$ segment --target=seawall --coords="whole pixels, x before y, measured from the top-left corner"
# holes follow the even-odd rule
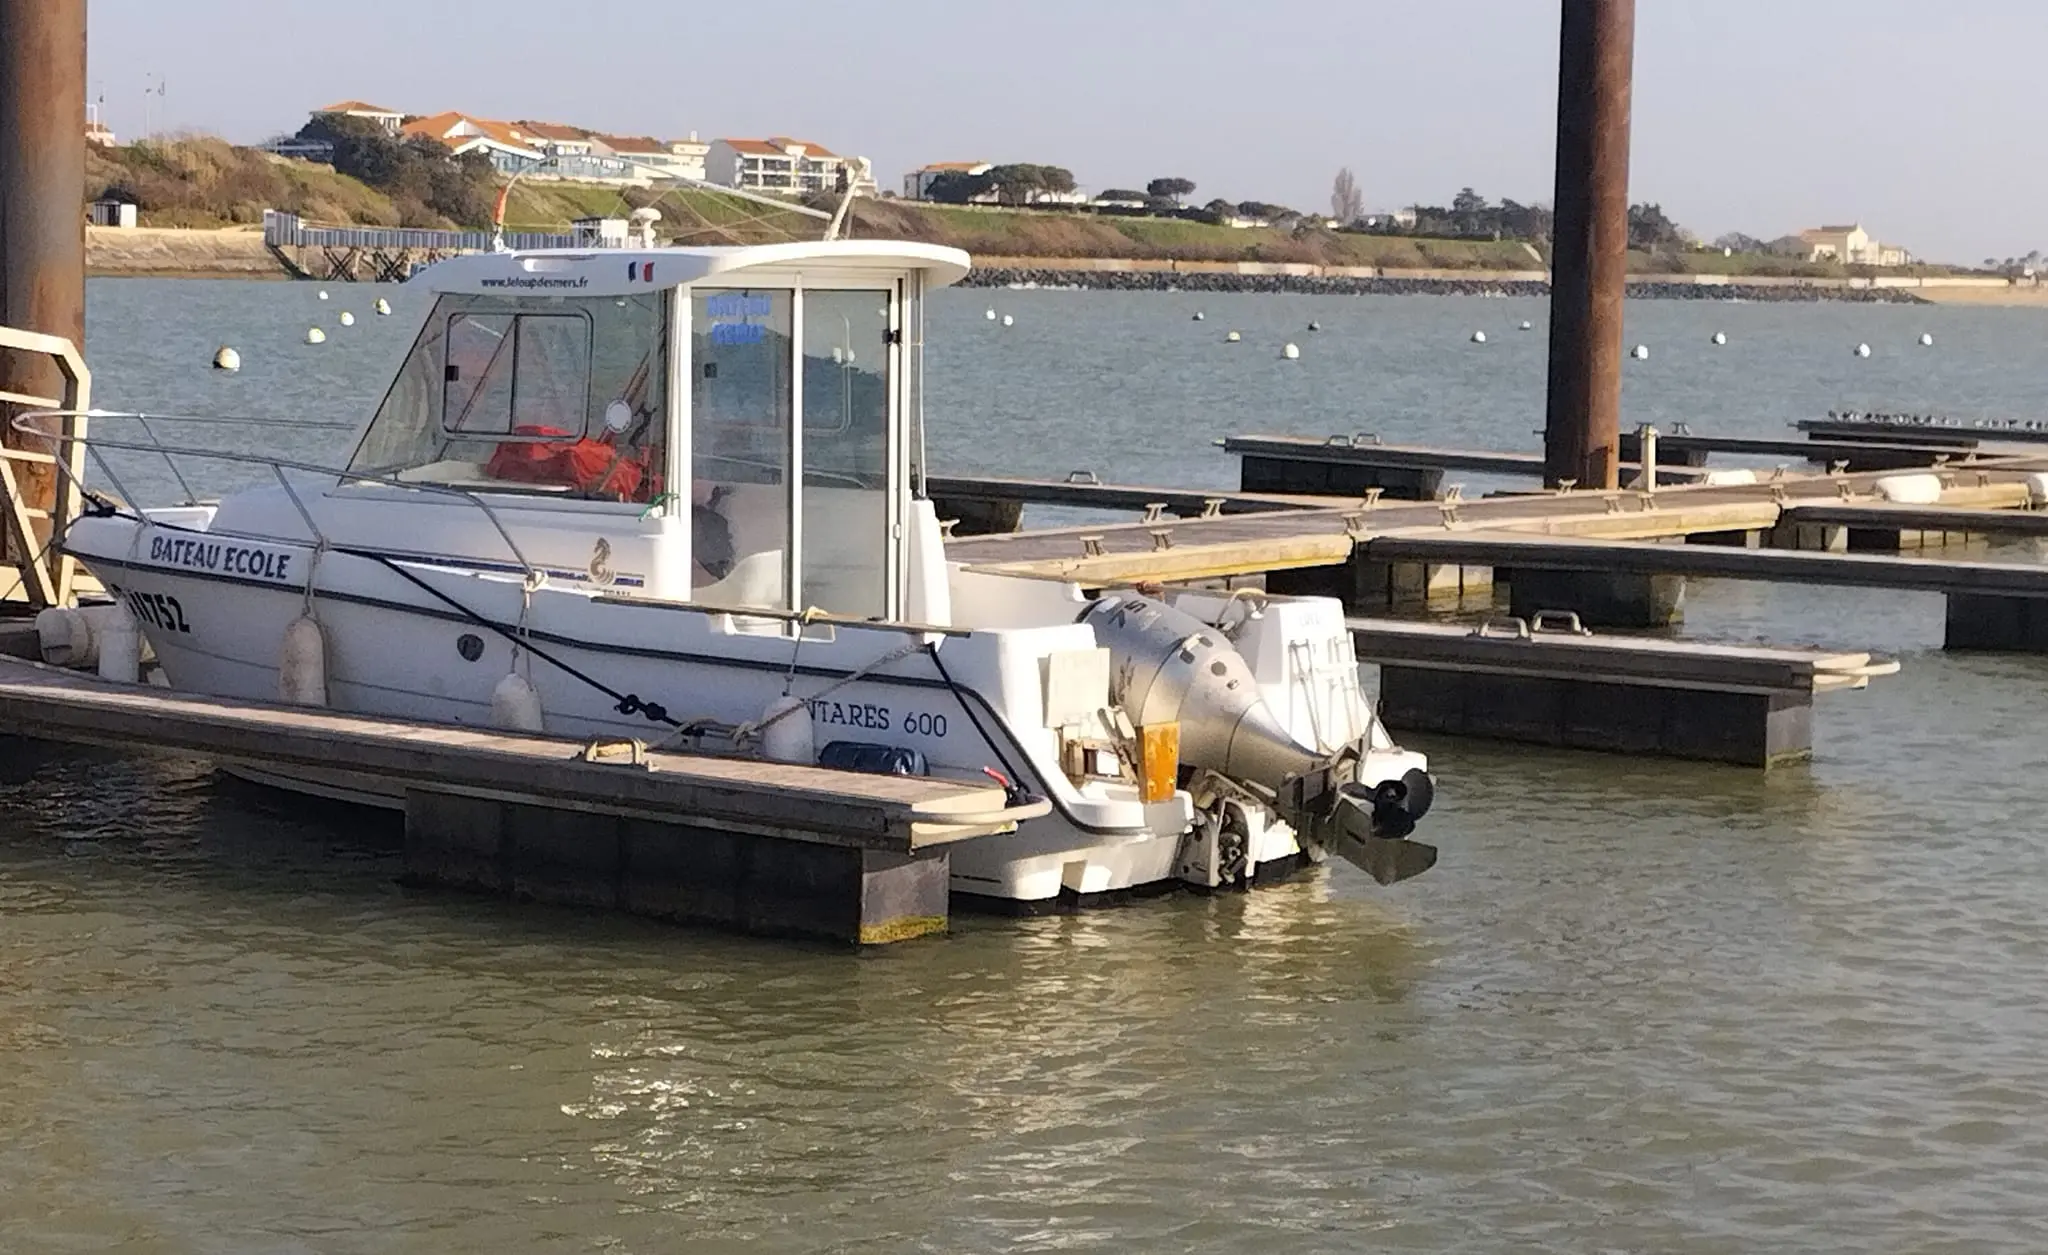
[[[985,287],[1030,286],[1108,290],[1393,295],[1549,296],[1548,275],[1542,271],[1405,270],[1296,264],[1080,259],[1064,260],[979,256],[966,285]],[[1629,295],[1636,298],[1797,302],[1828,301],[1910,303],[1965,298],[1975,303],[2027,304],[2035,291],[2000,279],[1972,276],[1892,276],[1841,279],[1758,276],[1642,274],[1629,278]]]
[[[88,226],[86,244],[88,274],[95,276],[157,277],[216,277],[273,279],[288,277],[264,246],[261,227],[239,227],[218,229],[122,228]]]

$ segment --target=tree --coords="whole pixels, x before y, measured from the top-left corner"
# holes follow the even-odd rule
[[[1299,218],[1300,214],[1283,205],[1249,200],[1238,204],[1237,211],[1242,216],[1277,224],[1283,220]]]
[[[1108,189],[1099,193],[1097,199],[1101,201],[1108,201],[1142,203],[1148,199],[1144,192],[1131,189]]]
[[[1062,167],[1025,163],[1011,163],[993,167],[986,175],[1001,202],[1007,205],[1024,205],[1032,203],[1047,195],[1062,195],[1073,191],[1076,185],[1072,172]]]
[[[926,186],[925,198],[933,202],[953,204],[967,204],[987,194],[994,186],[991,170],[976,175],[961,171],[945,171],[933,177]]]
[[[1740,254],[1762,254],[1769,251],[1769,246],[1765,241],[1740,232],[1730,232],[1714,240],[1712,244],[1712,248],[1728,250]]]
[[[1630,206],[1628,212],[1628,244],[1631,249],[1653,250],[1683,246],[1687,234],[1663,212],[1660,205],[1647,203]]]
[[[993,167],[986,176],[1001,203],[1008,205],[1027,205],[1041,188],[1038,167],[1024,163],[1009,163]]]
[[[1177,206],[1184,197],[1192,194],[1196,189],[1196,185],[1193,181],[1177,177],[1164,177],[1151,180],[1146,187],[1150,198],[1171,200]]]
[[[1077,184],[1071,171],[1062,167],[1045,165],[1038,167],[1041,189],[1044,193],[1060,196],[1071,194],[1076,190]]]
[[[1351,169],[1345,166],[1335,176],[1331,196],[1332,217],[1341,225],[1347,225],[1363,217],[1365,206],[1362,192]]]
[[[475,151],[458,158],[446,145],[421,135],[399,140],[369,120],[336,115],[314,117],[298,134],[299,139],[331,143],[334,169],[384,192],[399,210],[403,226],[436,226],[443,219],[479,228],[490,223],[495,199],[496,174],[487,157]]]
[[[1236,204],[1225,199],[1216,198],[1203,207],[1203,215],[1206,220],[1216,224],[1223,224],[1237,216],[1238,208]]]

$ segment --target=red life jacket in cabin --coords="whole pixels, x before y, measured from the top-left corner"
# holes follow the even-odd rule
[[[648,451],[643,448],[622,452],[606,440],[572,437],[570,432],[549,426],[521,425],[512,434],[524,437],[552,437],[557,439],[509,441],[498,446],[484,469],[487,475],[498,481],[565,486],[586,494],[610,496],[624,501],[643,500],[642,489],[649,482]]]

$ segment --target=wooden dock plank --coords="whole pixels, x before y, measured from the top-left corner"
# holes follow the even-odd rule
[[[1584,570],[1842,586],[1876,587],[1954,593],[2048,596],[2048,565],[1954,561],[1872,555],[1549,538],[1509,532],[1427,536],[1408,534],[1376,537],[1364,543],[1373,560],[1421,562],[1546,570]]]
[[[1232,490],[1181,489],[1107,483],[1091,480],[1052,480],[995,476],[933,475],[926,478],[926,493],[937,501],[1016,502],[1086,508],[1140,510],[1156,504],[1177,515],[1200,516],[1213,505],[1218,513],[1233,514],[1323,508],[1333,504],[1329,498],[1282,494],[1245,493]]]
[[[1376,618],[1348,619],[1361,662],[1484,671],[1506,674],[1725,690],[1811,692],[1892,668],[1874,662],[1867,652],[1824,651],[1548,631],[1522,636],[1501,632],[1480,633],[1466,626]]]
[[[1541,477],[1545,466],[1542,454],[1505,451],[1466,450],[1424,446],[1379,443],[1372,440],[1346,437],[1312,437],[1257,434],[1227,437],[1219,443],[1226,453],[1242,456],[1396,468],[1458,470],[1506,476]],[[1660,466],[1660,475],[1678,482],[1700,479],[1701,471],[1681,466]],[[1641,471],[1638,463],[1623,463],[1624,473]]]
[[[276,769],[303,767],[372,774],[392,781],[457,792],[475,792],[801,841],[907,853],[931,844],[1012,830],[1014,820],[987,821],[1005,806],[1001,789],[977,783],[867,774],[687,754],[649,753],[646,768],[582,761],[582,742],[191,695],[152,686],[118,685],[24,661],[0,660],[0,732],[37,738],[132,748],[185,751]]]
[[[1938,531],[1992,535],[2048,536],[2048,511],[2017,509],[2008,510],[1883,504],[1821,504],[1797,506],[1787,511],[1785,521],[1883,530]]]
[[[1358,505],[1212,518],[1063,528],[956,539],[947,546],[949,559],[987,570],[1073,581],[1096,587],[1142,580],[1179,581],[1342,562],[1349,556],[1346,541],[1392,534],[1455,532],[1465,529],[1638,540],[1719,531],[1761,530],[1775,525],[1785,507],[1869,499],[1879,483],[1898,471],[1873,471],[1834,475],[1789,473],[1758,484],[1678,486],[1647,495],[1636,491],[1513,494],[1474,500],[1409,502],[1383,499],[1373,506]],[[1943,505],[2010,509],[2030,501],[2029,475],[2048,468],[2048,458],[2000,459],[1944,472]]]
[[[1958,446],[1992,442],[2031,443],[2048,442],[2048,429],[2031,429],[1999,424],[1997,420],[1976,420],[1964,425],[1834,419],[1798,420],[1794,425],[1796,429],[1815,438],[1864,442],[1907,443]]]

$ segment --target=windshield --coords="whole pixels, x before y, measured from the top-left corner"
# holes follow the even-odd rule
[[[668,293],[622,297],[533,297],[511,302],[496,297],[444,296],[438,302],[351,461],[349,471],[473,489],[554,493],[590,499],[648,502],[659,496],[666,433]]]

